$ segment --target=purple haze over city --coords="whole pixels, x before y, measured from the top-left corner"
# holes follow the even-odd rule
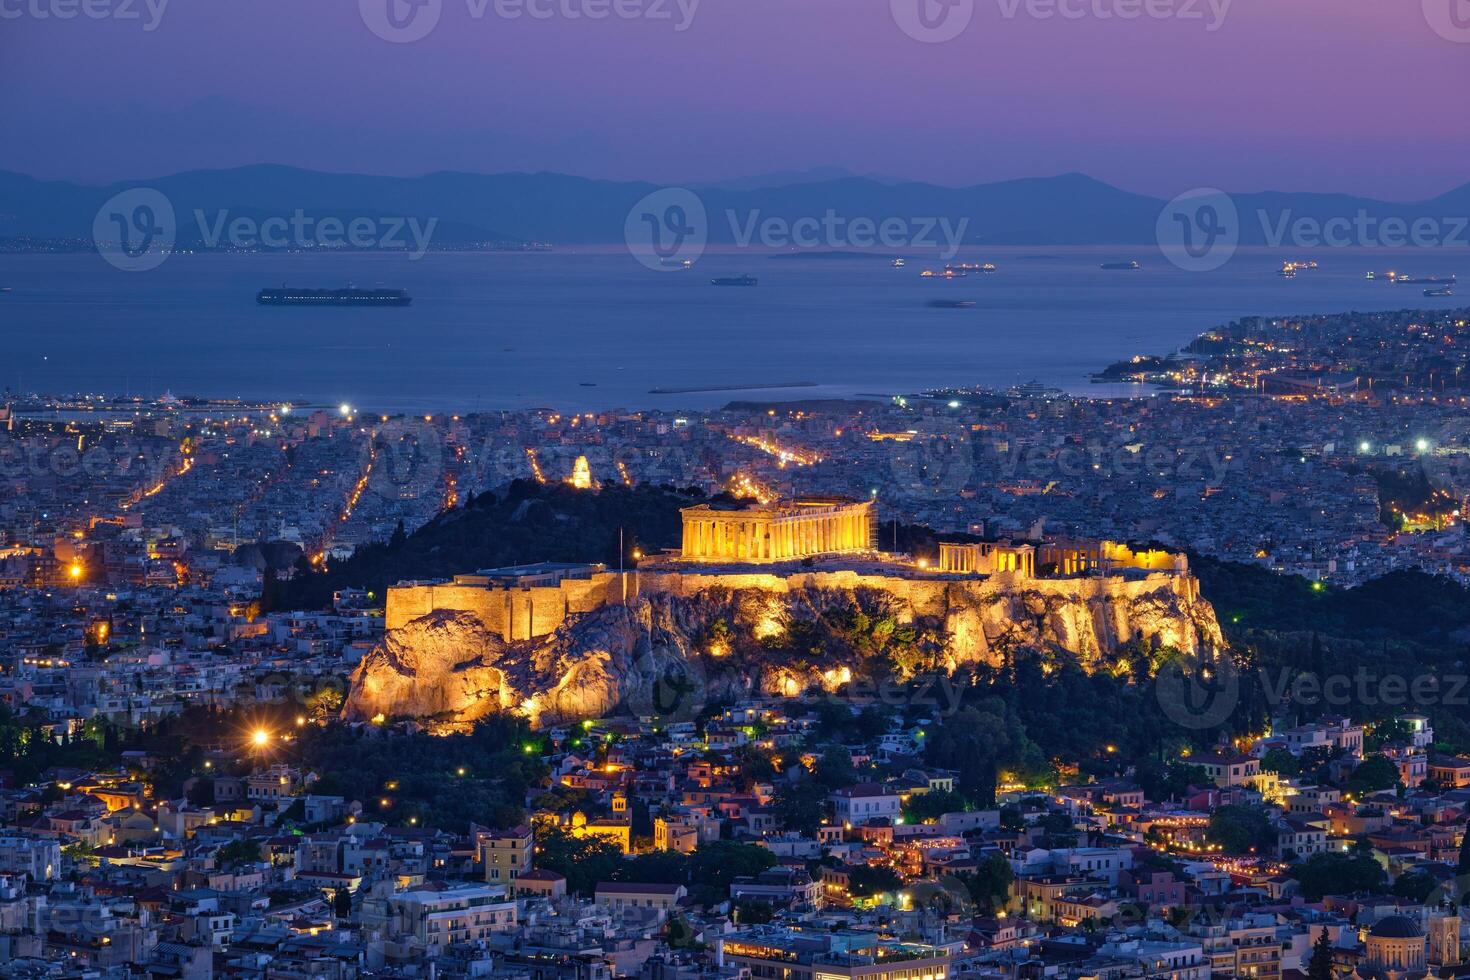
[[[632,0],[443,0],[436,29],[413,43],[389,43],[365,24],[391,0],[173,0],[130,0],[128,17],[56,19],[73,0],[4,0],[0,32],[0,167],[46,177],[95,182],[256,163],[280,163],[327,170],[409,175],[442,170],[551,170],[596,177],[685,183],[822,167],[956,185],[1077,170],[1127,189],[1166,197],[1188,187],[1341,191],[1398,200],[1430,197],[1470,180],[1470,136],[1461,104],[1470,83],[1470,46],[1434,29],[1434,6],[1464,0],[1059,0],[1082,17],[1043,16],[1058,0],[977,0],[969,28],[945,43],[920,43],[899,29],[888,0],[701,0]],[[498,15],[505,5],[553,11],[547,19]],[[1151,9],[1177,15],[1126,20],[1103,13]],[[654,16],[567,17],[599,8]],[[125,0],[88,0],[114,12]]]

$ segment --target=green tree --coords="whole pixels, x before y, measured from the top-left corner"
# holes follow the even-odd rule
[[[345,887],[339,887],[335,889],[333,901],[335,915],[340,920],[345,920],[351,918],[352,908],[352,897]]]
[[[1457,873],[1461,875],[1470,875],[1470,821],[1463,830],[1463,838],[1457,866]]]
[[[691,879],[699,884],[711,887],[719,892],[722,898],[728,896],[729,886],[735,878],[753,876],[777,864],[777,858],[769,849],[755,845],[729,841],[713,841],[699,845],[690,858]]]
[[[1300,774],[1301,768],[1299,760],[1288,750],[1279,746],[1268,751],[1261,763],[1261,769],[1268,771],[1275,772],[1284,776],[1296,776]]]
[[[855,783],[859,777],[854,766],[851,754],[844,746],[834,745],[826,748],[816,762],[814,770],[815,779],[831,791]]]
[[[1333,980],[1332,958],[1333,954],[1332,947],[1326,928],[1323,928],[1318,938],[1314,944],[1307,971],[1308,980]]]
[[[1014,873],[1008,861],[997,855],[980,864],[975,873],[961,876],[975,903],[993,913],[1008,899],[1014,878]]]
[[[903,816],[905,821],[912,824],[920,824],[936,820],[946,813],[967,811],[969,807],[967,801],[959,794],[948,791],[938,790],[912,795],[903,808]]]
[[[596,836],[576,837],[558,828],[552,827],[537,832],[535,866],[556,872],[566,877],[569,893],[590,895],[599,882],[614,879],[622,863],[622,854],[619,848]]]
[[[1262,809],[1240,805],[1218,807],[1212,815],[1206,833],[1208,841],[1218,845],[1228,853],[1243,854],[1254,848],[1259,851],[1267,850],[1274,842],[1274,832],[1268,817]]]
[[[887,892],[895,892],[903,886],[903,878],[889,867],[881,866],[858,865],[852,868],[849,874],[849,891],[852,896],[862,898],[871,897]]]
[[[777,789],[772,803],[782,827],[798,831],[807,837],[815,838],[826,815],[825,803],[827,795],[825,788],[813,781],[808,780],[798,783],[788,783]]]
[[[1411,872],[1399,876],[1392,885],[1391,893],[1396,896],[1410,899],[1422,905],[1438,885],[1437,879],[1427,873],[1419,872]]]
[[[1397,765],[1389,758],[1381,754],[1374,754],[1366,757],[1352,773],[1347,782],[1347,789],[1355,795],[1362,796],[1394,788],[1400,781],[1400,773]]]
[[[234,840],[221,847],[217,855],[217,862],[220,867],[228,867],[238,864],[259,862],[262,858],[260,845],[258,840],[246,839]]]
[[[1308,902],[1319,902],[1325,895],[1375,891],[1380,891],[1387,884],[1387,871],[1370,855],[1359,853],[1328,852],[1316,855],[1293,869],[1293,873],[1300,883],[1303,896]]]

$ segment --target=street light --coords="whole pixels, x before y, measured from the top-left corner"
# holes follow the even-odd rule
[[[270,742],[270,733],[263,729],[256,729],[253,733],[251,738],[252,744],[258,748],[264,748]]]

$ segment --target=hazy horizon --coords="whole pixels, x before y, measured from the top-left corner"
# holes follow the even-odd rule
[[[685,186],[697,188],[744,184],[751,181],[761,181],[760,187],[792,186],[841,179],[864,179],[884,184],[919,183],[955,190],[1019,180],[1040,180],[1079,175],[1133,194],[1164,199],[1164,192],[1124,186],[1083,171],[1047,171],[962,183],[950,183],[900,175],[863,173],[836,165],[820,165],[800,170],[739,173],[721,177],[672,179],[665,181],[639,177],[618,177],[558,170],[469,170],[458,168],[440,168],[408,173],[388,173],[359,168],[314,168],[276,161],[259,162],[128,174],[112,178],[83,179],[27,172],[0,165],[0,172],[18,173],[41,181],[69,183],[85,187],[105,187],[117,184],[138,184],[188,173],[222,172],[257,167],[276,167],[342,176],[384,177],[411,180],[446,173],[491,177],[519,174],[549,173],[589,180],[616,183],[642,183],[657,186]],[[1276,192],[1292,194],[1341,194],[1392,203],[1413,203],[1431,200],[1470,185],[1470,167],[1465,176],[1442,187],[1411,196],[1397,197],[1353,193],[1313,187],[1294,187],[1268,184],[1260,187],[1222,187],[1227,193],[1243,195]],[[814,172],[842,170],[847,172],[813,177]],[[786,181],[774,179],[765,184],[766,178],[794,178]]]
[[[1399,201],[1428,199],[1464,183],[1470,128],[1447,121],[1470,76],[1470,50],[1432,11],[1449,0],[1343,6],[1336,0],[1155,0],[948,0],[969,14],[953,39],[926,44],[901,25],[908,0],[740,0],[412,0],[375,0],[305,7],[290,0],[261,0],[245,5],[98,0],[103,16],[46,14],[47,0],[6,11],[0,50],[2,168],[49,179],[107,183],[184,171],[272,163],[317,170],[407,176],[445,170],[485,173],[553,171],[599,179],[700,184],[830,166],[953,187],[1078,171],[1125,190],[1166,198],[1193,186],[1219,186],[1240,192],[1313,189]],[[408,44],[384,26],[391,1],[393,16],[435,28]],[[1137,8],[1166,10],[1167,16],[1124,17]],[[632,14],[592,19],[591,12],[614,7]]]

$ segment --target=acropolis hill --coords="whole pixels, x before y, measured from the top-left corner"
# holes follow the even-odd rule
[[[870,627],[887,658],[885,669],[898,677],[1000,661],[1006,649],[1031,646],[1064,650],[1089,667],[1108,661],[1119,645],[1130,641],[1192,653],[1224,647],[1218,624],[1183,556],[1102,541],[989,542],[940,545],[937,562],[881,553],[874,544],[876,521],[872,502],[804,500],[736,509],[701,506],[683,510],[683,548],[618,572],[601,565],[541,564],[488,570],[439,582],[405,582],[389,590],[386,606],[387,635],[356,669],[346,713],[358,719],[437,716],[464,721],[498,710],[520,711],[539,723],[555,723],[636,709],[647,662],[673,658],[699,672],[710,700],[753,693],[795,695],[815,685],[829,689],[874,668],[837,649],[821,657],[786,647],[788,633],[809,627],[840,638]]]

